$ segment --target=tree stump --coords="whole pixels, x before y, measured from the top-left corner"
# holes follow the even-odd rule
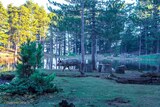
[[[103,64],[103,71],[108,73],[112,73],[112,68],[111,64]]]
[[[104,65],[100,64],[98,66],[98,72],[102,72],[102,66]]]
[[[126,69],[126,66],[125,65],[122,65],[118,66],[115,72],[119,74],[124,74]]]
[[[111,73],[112,72],[112,68],[111,64],[99,64],[98,67],[98,72],[104,72]]]

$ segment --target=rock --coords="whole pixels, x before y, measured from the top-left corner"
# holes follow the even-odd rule
[[[120,67],[119,65],[115,71],[116,73],[120,74],[124,74],[126,69],[126,66],[125,65],[121,65]]]
[[[70,103],[69,107],[74,107],[76,106],[72,103]]]
[[[113,100],[108,100],[108,102],[112,102],[121,103],[129,103],[130,101],[126,99],[120,97],[116,97],[118,98],[114,98]]]
[[[72,103],[69,104],[66,100],[62,100],[59,104],[59,107],[74,107],[76,106]]]
[[[115,98],[111,100],[107,100],[108,105],[111,105],[118,106],[122,104],[125,105],[123,104],[127,105],[130,101],[126,99],[119,97],[117,98]]]

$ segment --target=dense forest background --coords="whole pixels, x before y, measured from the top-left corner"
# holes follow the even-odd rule
[[[126,3],[124,0],[66,0],[66,4],[59,4],[53,0],[49,0],[50,4],[48,7],[51,13],[47,13],[45,9],[32,1],[28,0],[26,3],[18,7],[16,7],[11,4],[6,8],[0,2],[0,51],[13,51],[17,54],[20,45],[28,39],[35,41],[41,42],[44,46],[45,51],[51,54],[60,55],[75,55],[83,53],[86,54],[92,54],[92,60],[96,54],[108,54],[117,55],[123,53],[128,53],[136,55],[151,54],[160,52],[160,0],[137,0],[135,3],[131,4]]]

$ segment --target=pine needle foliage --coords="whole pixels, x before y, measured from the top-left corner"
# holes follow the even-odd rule
[[[27,42],[21,45],[20,50],[21,48],[20,57],[20,62],[17,66],[17,70],[18,76],[22,78],[26,78],[28,77],[35,72],[35,69],[38,68],[42,67],[43,63],[42,65],[43,49],[43,48],[41,44],[36,44],[36,42],[32,42],[29,40],[27,40]]]
[[[54,80],[55,76],[55,74],[47,75],[42,74],[44,73],[40,73],[38,68],[39,68],[43,65],[42,62],[43,53],[43,49],[41,44],[36,44],[36,42],[32,42],[29,40],[27,40],[27,42],[23,44],[20,48],[21,49],[20,56],[20,64],[19,62],[17,66],[16,77],[8,84],[6,84],[0,85],[0,92],[4,92],[12,94],[19,94],[21,95],[31,93],[41,94],[45,93],[54,92],[58,91],[55,85],[52,81]]]
[[[52,82],[55,77],[55,76],[56,75],[52,74],[48,76],[44,76],[41,72],[40,74],[37,70],[36,72],[32,74],[29,78],[20,78],[16,77],[8,84],[4,84],[0,85],[0,91],[3,92],[8,93],[12,95],[19,94],[19,95],[30,94],[38,94],[49,93],[58,91],[56,87]]]

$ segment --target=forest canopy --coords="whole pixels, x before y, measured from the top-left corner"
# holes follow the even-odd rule
[[[48,14],[44,8],[35,3],[30,0],[25,3],[26,4],[21,5],[18,7],[14,6],[11,4],[9,4],[6,10],[0,1],[0,26],[0,46],[1,50],[3,50],[7,48],[10,49],[14,49],[16,54],[17,54],[17,50],[18,50],[20,45],[27,41],[27,39],[32,39],[30,40],[34,41],[38,39],[42,41],[46,38],[49,25],[50,21],[49,15]]]
[[[135,3],[131,4],[126,3],[124,0],[84,0],[84,39],[85,54],[92,54],[96,53],[100,54],[109,53],[113,53],[116,55],[122,53],[132,53],[138,55],[146,54],[159,53],[160,49],[160,27],[160,4],[159,0],[137,0]],[[62,4],[58,3],[54,0],[49,0],[51,6],[47,8],[51,11],[48,14],[45,9],[37,4],[29,0],[24,4],[18,7],[11,5],[13,4],[8,5],[6,10],[0,2],[0,25],[0,46],[1,50],[6,48],[10,49],[14,49],[16,53],[20,45],[24,43],[29,37],[32,41],[39,40],[45,44],[47,52],[48,52],[60,55],[72,54],[81,54],[81,41],[82,28],[81,24],[82,0],[65,0],[67,4]],[[53,8],[55,5],[58,9]]]
[[[159,0],[137,0],[137,2],[130,4],[122,0],[83,0],[84,4],[84,25],[85,39],[84,43],[85,47],[85,54],[91,54],[93,50],[92,48],[96,49],[96,52],[100,54],[109,53],[119,54],[122,53],[132,53],[138,55],[146,54],[159,53],[160,49],[160,29],[160,4]],[[58,44],[58,50],[60,48],[59,55],[64,55],[70,52],[70,53],[81,54],[81,22],[82,0],[64,0],[68,3],[64,4],[60,4],[55,1],[57,0],[49,0],[52,5],[49,10],[57,14],[60,20],[58,22],[57,27],[50,25],[50,33],[56,32],[56,35],[54,37],[55,44]],[[56,6],[59,7],[59,10],[52,8],[52,6]]]

